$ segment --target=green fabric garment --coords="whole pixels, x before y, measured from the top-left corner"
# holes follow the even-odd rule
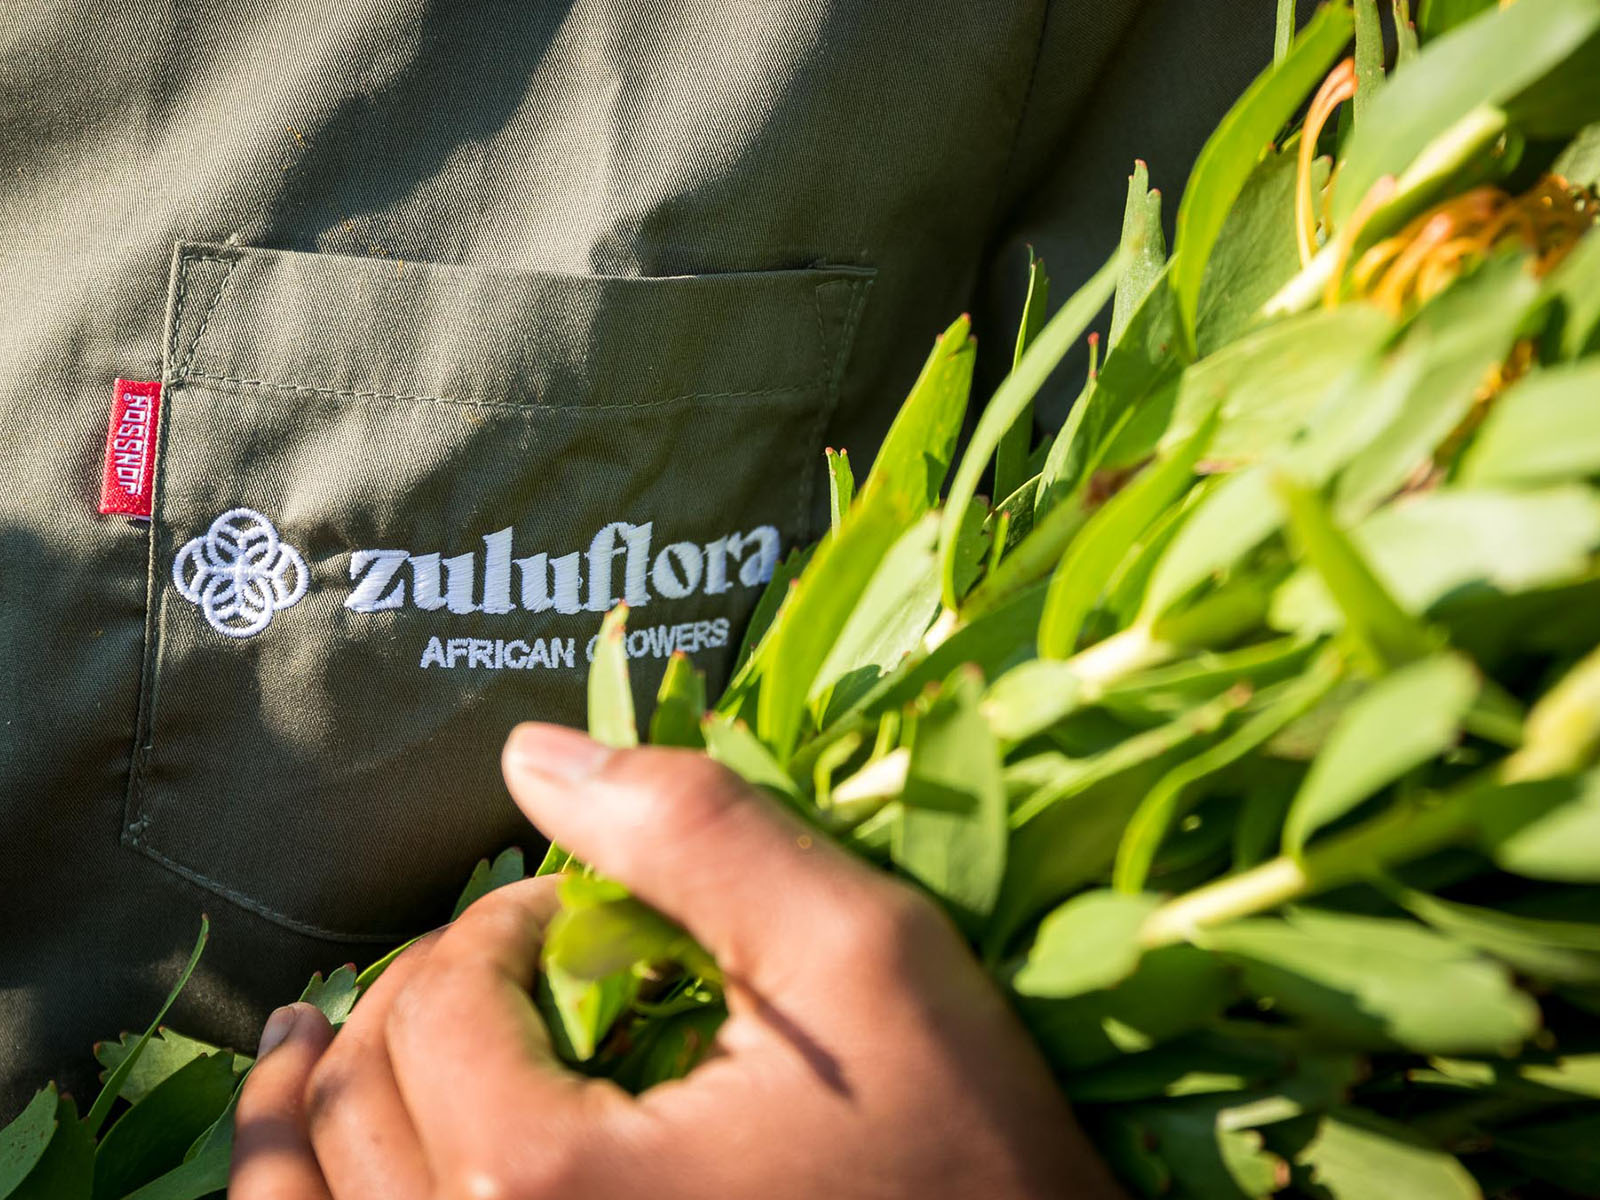
[[[30,0],[0,17],[0,402],[9,449],[0,530],[0,1119],[50,1076],[84,1097],[92,1091],[90,1043],[146,1021],[209,912],[213,945],[171,1024],[248,1050],[269,1007],[294,995],[306,976],[443,921],[473,861],[512,842],[539,845],[498,782],[497,747],[517,719],[581,720],[586,649],[605,607],[628,599],[642,705],[675,647],[722,682],[765,574],[825,521],[822,446],[846,446],[864,469],[936,332],[963,309],[975,313],[988,383],[1003,371],[1030,242],[1048,261],[1059,301],[1114,244],[1132,152],[1175,197],[1205,132],[1270,55],[1271,17],[1261,3],[887,0],[508,0],[504,3]],[[114,379],[165,381],[149,523],[96,512]]]

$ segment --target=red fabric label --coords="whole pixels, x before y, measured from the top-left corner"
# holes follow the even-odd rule
[[[152,513],[152,483],[156,432],[161,396],[161,383],[119,379],[115,383],[107,441],[99,513],[149,519]]]

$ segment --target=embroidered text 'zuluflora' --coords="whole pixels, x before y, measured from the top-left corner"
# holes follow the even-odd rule
[[[634,524],[619,521],[607,524],[592,537],[587,550],[554,555],[546,551],[517,555],[512,526],[483,536],[484,549],[447,556],[437,552],[418,554],[406,549],[360,549],[351,554],[350,573],[353,587],[344,607],[365,614],[410,607],[426,611],[503,614],[515,611],[560,613],[605,612],[622,600],[634,609],[647,605],[654,596],[677,600],[698,593],[720,595],[735,586],[762,587],[772,576],[780,549],[779,530],[769,524],[702,543],[686,541],[671,542],[652,555],[653,521]]]

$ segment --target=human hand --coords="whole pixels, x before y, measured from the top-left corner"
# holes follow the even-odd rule
[[[776,803],[699,754],[661,749],[611,750],[558,726],[525,725],[513,732],[502,759],[516,803],[547,835],[689,929],[724,968],[729,1015],[708,1058],[685,1077],[633,1097],[609,1082],[580,1076],[560,1063],[531,998],[542,928],[557,907],[551,878],[500,888],[397,960],[363,998],[332,1044],[320,1013],[297,1005],[290,1034],[256,1066],[239,1101],[233,1200],[605,1197],[908,1197],[1109,1197],[1118,1193],[1081,1135],[1036,1050],[949,922],[926,898],[809,832]]]

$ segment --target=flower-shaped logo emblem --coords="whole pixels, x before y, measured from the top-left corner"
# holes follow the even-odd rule
[[[173,581],[181,596],[200,607],[208,623],[225,635],[238,638],[250,637],[266,628],[275,612],[296,603],[308,590],[309,572],[301,553],[280,539],[277,530],[263,514],[240,506],[214,519],[206,533],[187,542],[178,552],[173,562]]]

